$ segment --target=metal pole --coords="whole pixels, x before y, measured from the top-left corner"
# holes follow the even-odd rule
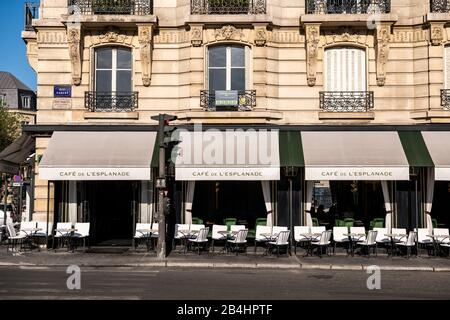
[[[292,178],[289,178],[289,217],[290,231],[291,229],[290,236],[290,241],[292,246],[293,232],[293,219],[292,214],[293,210],[292,189],[293,189],[292,182]]]
[[[166,215],[164,204],[164,190],[160,188],[158,191],[158,203],[159,231],[158,235],[157,256],[158,258],[163,259],[166,257],[166,232],[165,213]],[[159,178],[165,179],[165,158],[164,135],[164,117],[161,113],[159,116]]]

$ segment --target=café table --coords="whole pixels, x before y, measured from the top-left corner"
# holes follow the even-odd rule
[[[155,229],[137,229],[136,231],[142,234],[142,236],[146,238],[147,251],[153,250],[155,249],[153,245],[151,240],[152,234],[156,233],[159,231]]]
[[[347,236],[348,236],[350,245],[350,253],[352,256],[353,258],[355,252],[356,244],[357,243],[363,238],[367,235],[364,233],[347,233],[342,235]]]
[[[306,252],[307,253],[303,256],[305,257],[311,255],[312,255],[312,242],[317,241],[318,241],[318,238],[321,237],[322,233],[304,233],[299,235],[307,239],[308,245]]]
[[[236,234],[237,236],[238,231],[228,231],[222,230],[224,231],[218,231],[218,233],[222,235],[226,238],[224,246],[222,250],[222,252],[227,252],[227,244],[229,239],[233,239]]]
[[[74,236],[73,238],[74,232],[78,231],[78,230],[74,228],[69,228],[71,229],[55,229],[55,232],[60,233],[63,240],[63,243],[66,243],[68,248],[67,247],[67,251],[72,251],[73,253],[75,248],[74,243]]]
[[[182,239],[184,240],[184,253],[186,253],[188,249],[188,243],[189,245],[188,239],[189,239],[193,236],[199,232],[199,230],[192,230],[182,229],[184,230],[179,230],[177,231],[183,235]]]
[[[385,236],[390,238],[391,239],[390,244],[391,242],[391,251],[389,255],[391,258],[394,254],[395,242],[400,242],[400,239],[407,237],[407,235],[405,234],[397,234],[387,233],[389,234],[385,234]]]
[[[428,235],[426,236],[432,238],[433,242],[434,249],[435,255],[440,255],[442,252],[440,245],[443,241],[444,240],[450,237],[447,235]]]
[[[42,228],[24,228],[19,231],[23,231],[26,235],[26,242],[28,243],[30,250],[33,248],[33,235],[37,232],[42,230]]]

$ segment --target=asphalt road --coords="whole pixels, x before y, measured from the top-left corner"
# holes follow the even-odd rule
[[[66,283],[69,276],[64,268],[30,267],[0,267],[0,300],[15,299],[145,299],[197,300],[222,299],[228,300],[253,299],[259,300],[296,299],[450,299],[450,274],[446,272],[432,272],[382,271],[380,280],[381,290],[367,290],[367,280],[370,275],[363,271],[299,270],[268,270],[220,269],[193,269],[163,268],[159,269],[119,268],[81,268],[80,289],[69,290]]]

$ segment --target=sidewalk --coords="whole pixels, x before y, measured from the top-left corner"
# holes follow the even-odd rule
[[[61,249],[55,252],[43,250],[39,252],[35,250],[31,252],[14,253],[6,252],[6,247],[0,247],[0,266],[43,267],[61,267],[71,265],[75,265],[87,267],[140,267],[213,268],[234,268],[304,270],[311,269],[336,270],[366,270],[367,266],[376,265],[382,270],[396,271],[400,270],[411,271],[450,272],[450,258],[438,258],[425,256],[406,259],[402,257],[395,257],[391,258],[381,254],[370,258],[357,256],[348,258],[345,254],[339,254],[335,256],[313,257],[302,257],[303,252],[298,252],[298,256],[266,256],[259,252],[255,255],[250,248],[247,255],[222,254],[218,253],[213,254],[203,253],[199,255],[192,253],[185,254],[173,252],[165,259],[158,259],[154,252],[137,251],[129,250],[119,254],[115,253],[86,253],[80,250],[73,253]]]

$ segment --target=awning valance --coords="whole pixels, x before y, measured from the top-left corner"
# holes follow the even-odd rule
[[[279,137],[278,130],[229,130],[225,131],[210,130],[202,132],[196,132],[180,131],[180,142],[175,162],[175,174],[176,180],[192,181],[201,180],[280,180],[280,172]]]
[[[303,150],[305,162],[305,180],[409,180],[409,164],[397,132],[349,131],[340,132],[336,131],[331,132],[301,132]]]
[[[54,132],[52,137],[39,165],[39,178],[45,180],[150,180],[152,174],[150,169],[156,137],[156,132]]]
[[[19,174],[20,164],[25,162],[30,155],[32,154],[35,147],[35,140],[30,136],[26,134],[23,134],[11,144],[2,151],[0,153],[0,172],[12,174]]]
[[[440,181],[450,181],[450,131],[423,131],[422,133],[425,143],[433,162],[435,166],[435,180]]]

